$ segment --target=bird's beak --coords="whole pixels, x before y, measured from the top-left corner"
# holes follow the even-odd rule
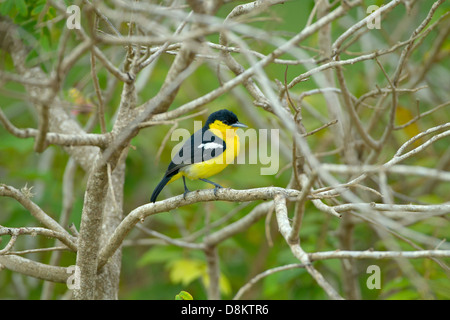
[[[247,128],[248,128],[248,126],[238,121],[238,122],[235,123],[231,125],[232,127]]]

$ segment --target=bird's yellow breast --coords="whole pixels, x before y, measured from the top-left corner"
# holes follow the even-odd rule
[[[222,171],[230,164],[234,162],[234,159],[238,156],[240,149],[239,137],[236,133],[236,128],[226,125],[219,121],[216,121],[211,124],[209,130],[213,132],[215,135],[224,140],[226,144],[226,148],[224,152],[218,156],[209,160],[202,162],[193,164],[180,169],[180,176],[183,175],[193,180],[201,178],[205,179],[214,175]]]

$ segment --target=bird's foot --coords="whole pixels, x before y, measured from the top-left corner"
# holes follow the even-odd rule
[[[201,180],[210,184],[214,185],[215,189],[214,187],[214,194],[217,198],[217,191],[219,188],[223,188],[222,186],[216,183],[206,179],[202,178],[198,179]]]
[[[217,190],[223,188],[222,186],[218,185],[216,185],[214,189],[214,194],[217,198]]]
[[[185,178],[183,175],[184,192],[183,195],[183,199],[186,200],[186,196],[188,192],[189,194],[190,190],[187,188]]]
[[[186,200],[186,195],[191,191],[187,189],[186,188],[183,194],[183,199]]]

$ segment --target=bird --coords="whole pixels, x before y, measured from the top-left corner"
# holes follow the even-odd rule
[[[193,134],[182,146],[180,150],[174,155],[162,179],[156,187],[152,194],[151,199],[152,203],[156,202],[157,197],[166,185],[182,177],[184,186],[184,192],[183,194],[184,200],[189,190],[186,185],[186,177],[192,180],[200,180],[208,183],[214,185],[214,194],[216,194],[218,188],[222,188],[222,186],[207,179],[225,169],[238,155],[240,147],[239,137],[236,133],[237,128],[247,128],[247,126],[239,121],[236,115],[231,110],[223,109],[210,114],[204,126]]]

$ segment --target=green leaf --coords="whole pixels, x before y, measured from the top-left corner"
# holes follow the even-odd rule
[[[25,16],[24,17],[28,15],[28,11],[27,6],[25,2],[25,0],[15,0],[15,6],[21,16]]]
[[[50,43],[50,39],[47,35],[43,34],[39,40],[39,44],[40,44],[42,50],[48,52],[50,51],[51,47]]]
[[[34,8],[32,9],[31,14],[32,16],[37,15],[41,13],[45,6],[45,3],[41,3],[43,4],[39,4]]]
[[[138,261],[137,264],[140,267],[154,263],[162,263],[169,262],[173,260],[178,259],[180,255],[180,251],[176,248],[166,247],[154,247],[146,252]]]
[[[175,296],[175,300],[193,300],[193,298],[191,294],[185,291],[180,291],[180,293],[179,294]]]
[[[10,14],[12,9],[14,5],[14,0],[7,0],[1,4],[0,7],[0,14],[7,16]]]

